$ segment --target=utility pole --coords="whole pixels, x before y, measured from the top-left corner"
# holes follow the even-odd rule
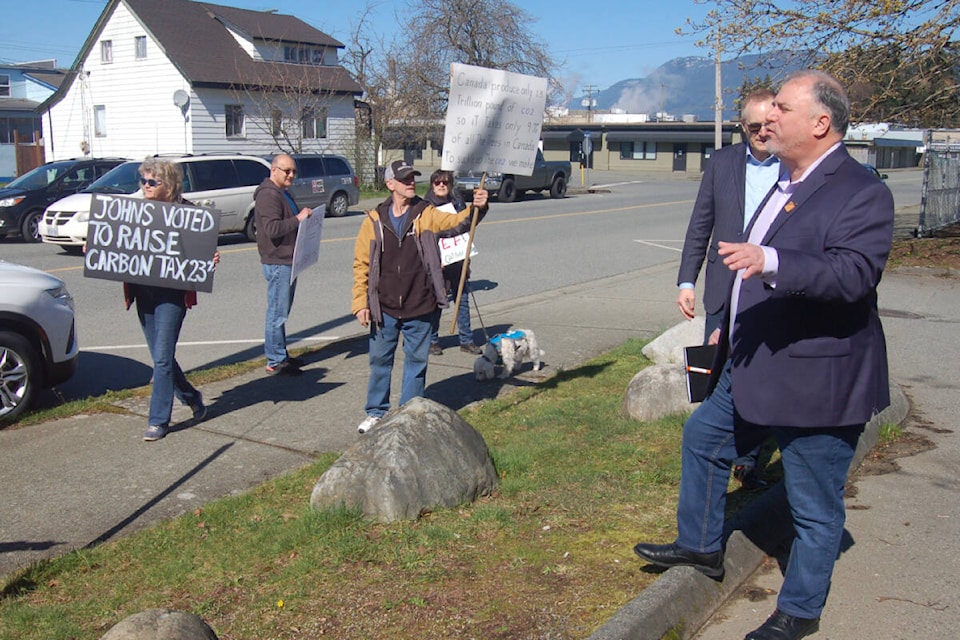
[[[715,121],[714,132],[715,142],[714,149],[719,150],[722,146],[722,121],[723,105],[722,90],[721,67],[721,45],[719,24],[716,35],[715,64]]]
[[[595,89],[599,89],[593,85],[587,85],[584,90],[587,97],[581,100],[581,105],[587,109],[587,121],[589,124],[592,120],[592,108],[597,107],[597,101],[592,96]]]

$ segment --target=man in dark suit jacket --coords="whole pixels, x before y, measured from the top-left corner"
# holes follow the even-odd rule
[[[703,305],[706,313],[704,344],[719,326],[733,274],[718,258],[717,250],[719,241],[731,242],[738,241],[759,205],[779,177],[779,160],[768,151],[763,126],[766,115],[772,107],[775,95],[771,90],[762,88],[743,97],[740,123],[742,134],[747,141],[716,150],[707,164],[686,233],[678,276],[678,305],[684,317],[693,320],[695,313],[695,284],[705,257],[707,261],[705,277]],[[757,468],[760,446],[734,460],[733,474],[745,489],[753,489],[767,486]]]
[[[695,286],[703,261],[707,259],[703,304],[706,315],[704,343],[719,325],[722,318],[725,299],[733,274],[717,257],[718,241],[733,242],[738,240],[761,202],[778,178],[780,161],[766,149],[766,136],[762,129],[766,115],[772,106],[774,94],[770,89],[752,92],[743,98],[740,123],[742,134],[746,141],[716,150],[707,163],[686,233],[677,282],[679,289],[677,302],[681,312],[688,319],[693,319],[695,312]]]
[[[735,276],[721,333],[712,391],[684,426],[677,541],[668,545],[637,544],[634,551],[643,559],[661,567],[692,566],[716,578],[724,572],[722,543],[726,478],[732,458],[772,433],[781,449],[785,488],[796,532],[775,611],[762,626],[746,635],[745,640],[793,640],[815,633],[827,595],[845,521],[843,489],[863,424],[890,403],[885,342],[877,308],[877,290],[892,241],[893,199],[887,187],[849,156],[842,143],[849,120],[849,102],[843,87],[829,74],[807,70],[792,74],[782,87],[767,118],[768,148],[781,159],[790,176],[778,183],[748,228],[746,243],[720,243],[718,253]]]

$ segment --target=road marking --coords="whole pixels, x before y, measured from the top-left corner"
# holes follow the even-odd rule
[[[675,247],[663,245],[653,241],[643,240],[636,239],[634,242],[668,250],[678,252],[682,252],[682,247]],[[672,242],[668,240],[662,242]],[[682,242],[681,240],[676,242]]]

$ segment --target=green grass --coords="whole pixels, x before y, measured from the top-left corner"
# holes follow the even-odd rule
[[[0,640],[94,640],[132,613],[158,607],[192,611],[209,623],[221,639],[340,638],[583,638],[655,579],[630,552],[637,539],[668,541],[673,537],[680,465],[679,446],[683,415],[643,424],[623,416],[620,403],[632,375],[649,364],[641,353],[642,342],[630,341],[621,347],[539,384],[464,410],[461,414],[482,433],[492,453],[501,482],[497,494],[457,509],[437,511],[414,522],[376,524],[347,509],[312,511],[308,501],[315,481],[338,456],[330,453],[316,463],[268,482],[247,494],[214,502],[183,516],[116,541],[32,565],[0,582]]]

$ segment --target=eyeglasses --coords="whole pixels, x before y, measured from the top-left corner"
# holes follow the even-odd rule
[[[151,178],[148,179],[141,177],[139,181],[141,185],[148,186],[154,188],[158,186],[163,185],[162,181]]]
[[[437,186],[442,185],[448,186],[451,183],[447,180],[436,180],[432,183]]]
[[[745,125],[746,130],[752,135],[755,135],[759,133],[765,124],[766,123],[751,123]]]
[[[296,175],[297,171],[295,168],[288,168],[274,167],[274,169],[281,171],[286,175]]]

